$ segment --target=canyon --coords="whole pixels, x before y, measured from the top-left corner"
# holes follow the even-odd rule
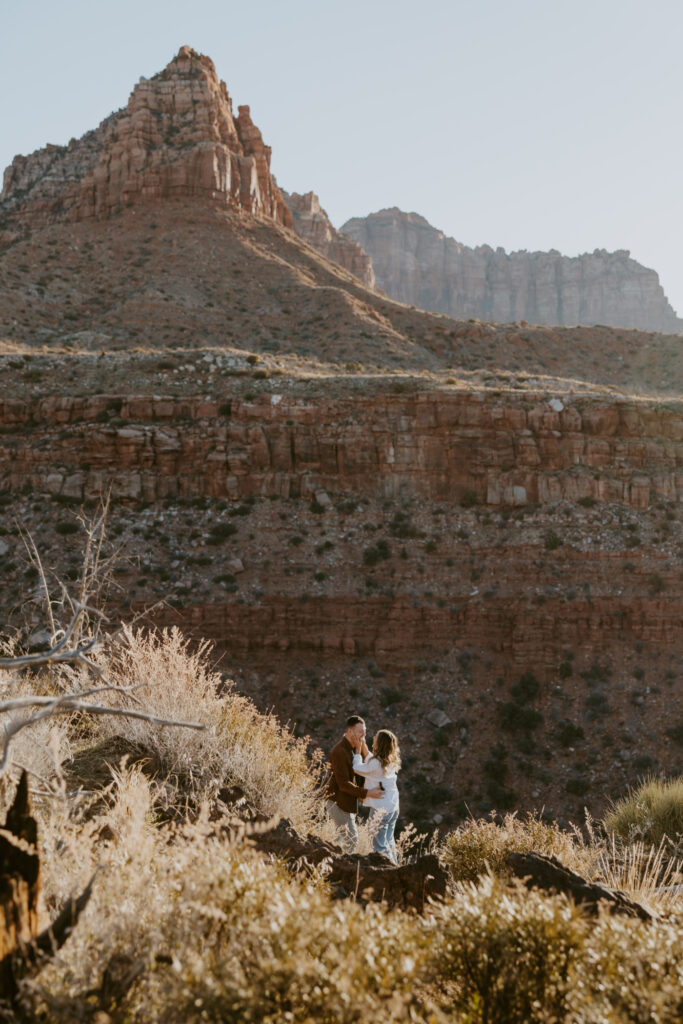
[[[393,208],[348,220],[340,229],[370,254],[378,285],[392,298],[452,317],[473,317],[496,322],[523,321],[549,325],[602,324],[652,331],[683,332],[683,323],[667,300],[656,273],[633,260],[628,251],[609,252],[601,250],[569,258],[554,250],[546,252],[509,252],[483,244],[472,249],[443,234],[420,215]]]
[[[226,681],[327,749],[350,711],[365,713],[371,728],[388,723],[404,741],[405,813],[425,828],[496,808],[536,809],[564,819],[589,808],[595,814],[646,771],[681,772],[683,404],[683,355],[676,322],[663,318],[657,330],[524,323],[516,306],[504,322],[419,310],[376,289],[370,259],[354,240],[333,230],[315,194],[282,193],[270,172],[270,153],[245,106],[235,118],[227,91],[209,59],[184,46],[164,71],[136,86],[126,107],[79,140],[13,161],[0,202],[0,554],[3,566],[2,611],[5,639],[27,646],[45,624],[44,591],[25,541],[35,539],[53,593],[78,587],[85,523],[107,504],[109,571],[98,598],[112,620],[181,629],[194,644],[209,638]]]

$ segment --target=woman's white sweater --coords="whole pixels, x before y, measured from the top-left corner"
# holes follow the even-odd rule
[[[363,802],[363,806],[388,811],[398,810],[399,804],[399,796],[397,784],[397,772],[392,768],[386,771],[379,760],[370,754],[365,762],[358,752],[353,758],[353,773],[365,777],[365,785],[367,789],[378,788],[381,781],[384,791],[383,797],[377,798],[366,798]]]

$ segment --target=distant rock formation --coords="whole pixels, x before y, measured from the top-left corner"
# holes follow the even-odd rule
[[[356,242],[336,229],[330,221],[326,212],[320,205],[318,196],[312,192],[302,194],[282,192],[293,218],[293,228],[295,232],[323,255],[347,269],[369,288],[375,288],[376,284],[371,258]]]
[[[666,298],[656,273],[633,260],[626,249],[612,253],[602,250],[572,258],[560,255],[559,251],[510,253],[484,245],[472,249],[443,234],[418,215],[393,208],[347,221],[340,230],[359,244],[371,256],[378,284],[391,298],[457,318],[475,318],[498,322],[524,321],[549,325],[603,324],[652,331],[681,332],[683,325]]]
[[[160,200],[186,196],[207,196],[291,227],[292,217],[270,171],[271,149],[264,145],[259,129],[251,121],[249,106],[240,106],[236,119],[224,81],[219,81],[212,61],[184,45],[165,69],[149,80],[142,78],[132,92],[127,107],[109,116],[95,129],[65,146],[49,145],[27,157],[18,155],[6,170],[0,202],[0,239],[10,239],[19,231],[43,226],[57,220],[75,221],[109,216],[127,205],[144,200]]]

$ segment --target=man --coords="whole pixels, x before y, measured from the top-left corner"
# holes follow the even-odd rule
[[[357,802],[367,797],[380,798],[383,791],[379,788],[368,790],[356,783],[352,767],[354,752],[360,749],[366,734],[365,722],[358,715],[353,715],[347,719],[344,737],[335,745],[330,754],[331,775],[326,793],[326,808],[336,828],[340,844],[346,852],[354,852],[358,837],[356,820]]]

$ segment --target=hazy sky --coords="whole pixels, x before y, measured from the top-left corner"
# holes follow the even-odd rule
[[[289,191],[316,191],[335,225],[390,205],[417,212],[460,242],[534,250],[558,249],[569,256],[595,249],[630,249],[633,257],[656,271],[673,306],[683,316],[683,262],[680,236],[683,217],[681,106],[683,99],[683,2],[676,0],[401,0],[221,0],[121,0],[107,5],[96,0],[0,0],[3,52],[0,67],[0,165],[6,166],[14,155],[79,136],[126,102],[138,77],[154,75],[185,43],[211,56],[236,105],[246,103],[273,152],[272,168],[280,184]]]

